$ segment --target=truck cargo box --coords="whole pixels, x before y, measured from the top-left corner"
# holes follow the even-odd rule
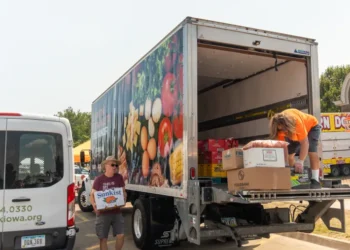
[[[119,170],[127,184],[127,189],[185,198],[187,197],[187,180],[198,178],[198,140],[236,138],[241,144],[257,138],[266,138],[268,134],[268,119],[270,115],[288,108],[296,108],[313,114],[319,118],[320,112],[317,61],[317,44],[311,39],[243,28],[197,19],[189,18],[175,29],[151,51],[137,63],[92,104],[92,153],[94,160],[93,167],[98,168],[98,164],[108,155],[114,154],[123,160]]]

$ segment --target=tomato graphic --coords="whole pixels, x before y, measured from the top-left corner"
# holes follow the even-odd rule
[[[174,134],[178,139],[182,139],[183,135],[183,115],[178,115],[180,116],[175,116],[173,119],[173,124]]]
[[[177,88],[175,75],[171,73],[167,73],[163,80],[163,84],[162,88],[161,97],[163,113],[166,116],[171,116],[174,111],[176,103],[177,103],[178,95],[178,90]]]
[[[164,66],[165,70],[167,73],[171,72],[171,69],[172,71],[174,64],[175,66],[176,58],[176,53],[174,53],[170,51],[169,52],[165,57]]]
[[[172,125],[168,117],[165,117],[161,122],[159,127],[158,134],[158,142],[160,153],[162,157],[166,157],[169,153],[172,145],[173,140],[172,136],[173,134],[172,129]]]

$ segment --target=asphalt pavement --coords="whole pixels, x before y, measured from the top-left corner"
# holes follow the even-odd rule
[[[300,250],[310,250],[314,249],[321,250],[328,250],[333,249],[314,244],[277,235],[271,235],[270,239],[253,240],[239,249],[242,250],[293,250],[297,249]],[[76,223],[80,230],[78,234],[74,250],[84,250],[82,249],[90,250],[99,249],[98,240],[95,234],[94,225],[95,217],[95,213],[84,213],[80,211],[78,205],[76,205]],[[180,246],[171,248],[175,250],[195,248],[193,249],[211,250],[214,248],[217,250],[231,250],[238,249],[234,247],[232,242],[228,243],[222,243],[215,241],[205,242],[205,245],[197,246],[183,241]],[[122,210],[125,220],[125,233],[126,231],[124,249],[131,250],[138,250],[133,242],[131,230],[131,219],[132,207],[128,206]],[[115,241],[111,234],[108,243],[109,249],[114,249],[114,245]]]

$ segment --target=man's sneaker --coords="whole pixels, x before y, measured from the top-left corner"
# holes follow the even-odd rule
[[[315,179],[311,179],[310,189],[321,189],[321,184],[317,181]]]

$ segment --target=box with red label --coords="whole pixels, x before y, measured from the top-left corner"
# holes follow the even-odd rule
[[[199,164],[222,164],[222,153],[217,151],[212,151],[214,152],[204,152],[199,154],[198,160]]]
[[[225,146],[226,146],[225,140],[221,139],[218,140],[214,139],[209,139],[204,141],[204,151],[212,151],[210,152],[216,151],[221,152],[225,150]]]
[[[249,148],[251,149],[243,150],[243,152],[244,168],[261,167],[276,167],[278,168],[287,166],[285,164],[284,149],[282,148]]]
[[[199,141],[198,142],[198,152],[204,152],[205,150],[204,151],[205,141],[201,140]]]
[[[236,140],[233,137],[225,139],[225,150],[238,147],[239,143],[238,144],[238,140]]]

